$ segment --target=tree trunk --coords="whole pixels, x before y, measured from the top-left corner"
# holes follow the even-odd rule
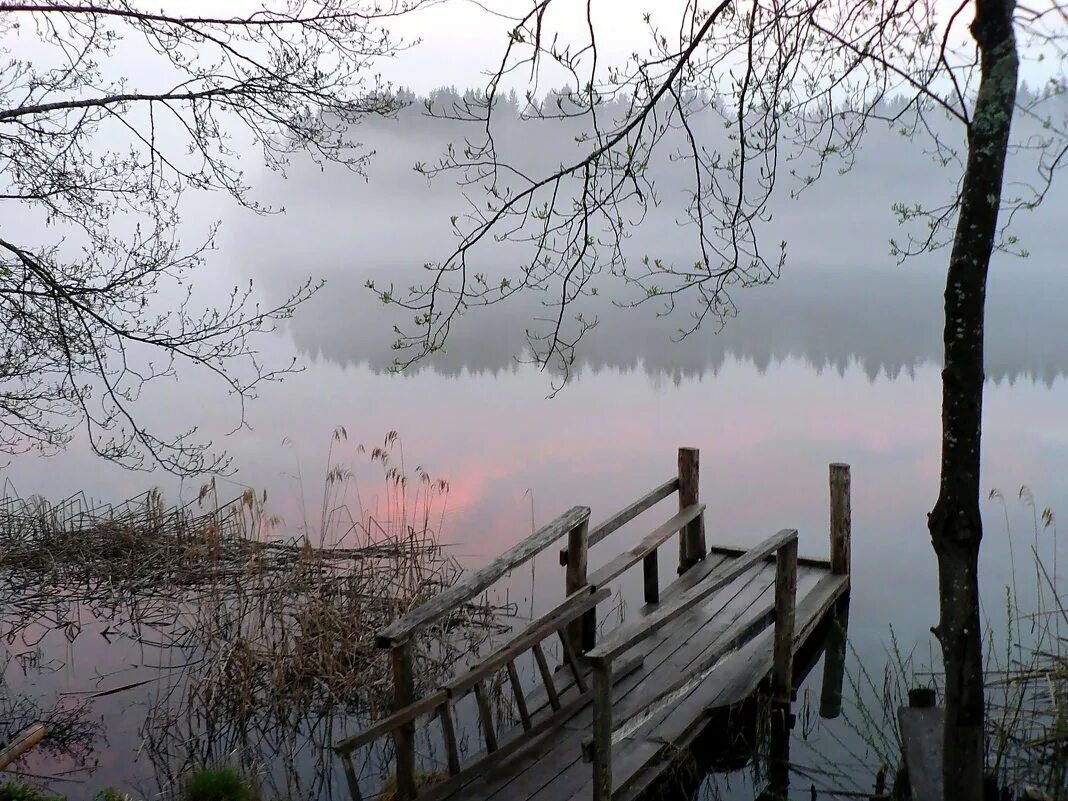
[[[978,586],[978,557],[982,531],[980,511],[980,451],[982,399],[984,379],[984,314],[987,273],[995,241],[1008,139],[1015,102],[1018,62],[1012,24],[1013,0],[977,0],[972,32],[981,55],[981,79],[968,137],[968,159],[963,181],[960,208],[947,277],[945,303],[941,476],[939,496],[928,523],[939,565],[940,621],[934,631],[942,646],[945,675],[944,785],[946,801],[975,801],[982,798],[984,747],[984,700]]]

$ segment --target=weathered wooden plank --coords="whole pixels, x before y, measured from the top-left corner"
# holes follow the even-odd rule
[[[718,569],[699,584],[666,604],[661,604],[659,609],[634,625],[625,628],[615,634],[588,654],[589,659],[613,659],[657,630],[670,623],[683,613],[730,584],[739,576],[762,562],[767,554],[776,550],[789,540],[797,537],[797,530],[783,530],[752,549],[744,556]]]
[[[570,622],[581,618],[583,614],[611,596],[609,589],[597,590],[591,585],[582,588],[559,606],[530,624],[519,634],[499,649],[471,668],[444,685],[443,689],[452,697],[460,697],[479,682],[506,666],[520,655],[564,627]]]
[[[614,666],[614,676],[616,680],[629,676],[644,667],[644,655],[636,654],[626,656],[617,661]],[[532,719],[552,708],[548,698],[542,685],[538,685],[527,696],[527,703]],[[567,703],[573,695],[579,692],[578,688],[569,672],[561,672],[556,674],[555,689],[562,704]],[[591,680],[592,668],[583,660],[580,664],[587,688]]]
[[[709,547],[709,554],[715,554],[730,559],[737,558],[744,555],[747,551],[743,548],[738,547],[714,545]],[[799,555],[797,564],[801,567],[808,567],[830,569],[832,564],[829,559]],[[774,562],[776,557],[774,553],[767,555],[765,561],[770,562]]]
[[[597,526],[590,530],[587,543],[591,547],[602,540],[645,511],[677,491],[679,484],[679,478],[675,476],[618,512]],[[567,548],[560,550],[560,566],[567,565]]]
[[[656,696],[664,684],[664,675],[673,678],[694,672],[696,666],[710,654],[720,640],[759,610],[767,610],[771,605],[772,571],[764,567],[758,571],[744,575],[729,587],[680,619],[672,626],[643,642],[639,648],[633,649],[638,653],[648,652],[645,658],[649,666],[647,678],[631,689],[627,696],[618,698],[616,704],[627,711],[641,702],[633,699],[647,699]]]
[[[766,625],[767,601],[753,603],[772,591],[774,573],[761,557],[735,576],[728,592],[710,594],[643,641],[627,656],[645,656],[647,663],[642,674],[615,684],[610,696],[617,722],[620,710],[637,705],[641,687],[662,688],[677,680],[681,671],[696,671],[714,657],[715,645],[762,621]],[[618,744],[611,754],[612,801],[633,800],[633,789],[647,785],[650,772],[657,772],[668,763],[665,749],[678,747],[700,728],[709,708],[728,701],[743,684],[754,686],[770,674],[774,664],[772,631],[766,628],[757,638],[708,674],[707,679],[641,726],[639,732]],[[560,801],[593,797],[593,767],[581,759],[581,743],[593,730],[593,708],[588,705],[537,738],[516,737],[525,744],[473,782],[467,780],[447,797],[469,801]],[[825,568],[799,570],[795,643],[803,642],[819,622],[818,617],[842,594],[849,579],[833,575]],[[710,570],[702,563],[664,589],[661,597],[678,603],[706,585],[720,580],[731,567],[725,564]],[[647,618],[657,616],[657,611],[646,609],[640,613]],[[501,732],[501,751],[510,743]],[[723,621],[730,621],[729,633],[724,635]]]
[[[774,605],[769,603],[764,606],[756,616],[739,625],[732,626],[723,636],[716,639],[696,663],[680,674],[673,671],[662,677],[663,684],[651,697],[642,695],[628,699],[627,703],[616,702],[613,717],[612,743],[618,742],[635,729],[638,721],[652,712],[674,705],[691,690],[709,677],[709,673],[724,660],[743,648],[771,625],[775,618]],[[584,756],[594,742],[591,737],[584,740],[583,747]]]
[[[524,801],[528,799],[559,798],[569,801],[574,797],[575,788],[592,778],[592,767],[581,760],[581,740],[591,730],[593,715],[591,704],[569,720],[565,728],[554,733],[552,745],[529,755],[524,754],[509,776],[476,793],[465,793],[462,800],[477,799],[488,801]],[[620,678],[613,669],[616,693],[624,691],[638,676]],[[581,801],[590,801],[588,796]]]
[[[537,756],[523,756],[521,764],[511,765],[511,773],[495,782],[491,788],[463,797],[503,801],[533,798],[549,801],[572,799],[575,788],[591,778],[591,766],[581,760],[581,741],[589,734],[592,723],[592,709],[586,708],[568,722],[569,730],[550,748],[544,746],[536,752]],[[674,671],[680,666],[673,659],[683,643],[687,649],[698,646],[698,633],[704,630],[705,621],[718,621],[725,593],[704,609],[691,611],[685,619],[691,624],[677,629],[665,629],[644,641],[641,646],[642,653],[628,654],[613,664],[613,677],[616,681],[613,701],[617,704],[641,687],[658,685],[663,680],[661,670]],[[621,676],[628,662],[638,657],[644,660],[642,673],[627,681]],[[675,581],[667,590],[689,579],[689,575],[705,568],[704,563]],[[619,770],[613,767],[613,786],[619,787],[624,778]],[[746,597],[736,605],[742,609],[749,609],[752,605]],[[741,588],[747,587],[755,578],[751,576],[740,579]],[[768,569],[768,578],[763,585],[766,590],[771,588],[771,573]]]
[[[707,717],[716,708],[727,705],[721,703],[722,687],[717,683],[724,680],[727,685],[739,677],[760,677],[752,682],[749,695],[767,675],[771,666],[772,630],[766,629],[736,657],[739,661],[724,662],[721,675],[711,674],[706,681],[694,684],[690,693],[666,706],[661,714],[645,724],[632,738],[623,740],[616,749],[616,800],[640,798],[640,789],[652,783],[657,773],[670,763],[670,751],[685,748],[704,727]],[[652,749],[649,744],[660,744],[661,750]]]
[[[943,755],[944,707],[902,707],[898,711],[903,750],[914,801],[940,801],[943,797]]]
[[[436,621],[478,595],[509,572],[530,559],[579,525],[588,521],[590,511],[588,507],[576,506],[537,531],[481,569],[466,574],[455,584],[394,622],[377,634],[376,641],[379,647],[391,647],[406,640],[417,630]]]
[[[685,508],[661,525],[631,548],[615,557],[592,574],[589,578],[589,583],[596,587],[602,587],[651,554],[668,539],[689,524],[703,513],[705,507],[699,503]]]
[[[586,587],[553,610],[532,623],[506,645],[469,670],[452,680],[440,690],[370,725],[360,732],[338,743],[333,749],[338,753],[346,753],[364,745],[406,723],[412,723],[419,717],[431,712],[448,698],[458,698],[489,676],[512,663],[519,655],[558,630],[569,621],[576,619],[599,602],[611,596],[607,589],[596,591],[591,587]]]
[[[633,767],[647,763],[628,779],[623,777],[624,771],[616,770],[614,801],[638,801],[658,779],[662,771],[672,765],[672,751],[687,748],[705,727],[706,716],[721,708],[726,708],[751,695],[771,671],[773,634],[770,629],[763,632],[739,653],[716,670],[705,682],[699,683],[689,695],[666,708],[663,714],[644,724],[635,736],[619,743],[615,755],[615,766],[628,765]],[[842,577],[830,575],[826,567],[822,570],[807,568],[799,573],[799,597],[795,643],[798,649],[808,641],[822,617],[844,590],[845,584]],[[649,743],[658,743],[665,747],[659,753],[651,748]],[[697,710],[706,710],[705,714],[697,714]]]
[[[813,588],[805,593],[797,605],[795,616],[795,653],[798,645],[806,641],[831,607],[847,586],[848,580],[844,577],[828,573],[819,578]],[[725,682],[715,700],[716,706],[729,706],[740,702],[751,695],[768,676],[772,668],[772,642],[768,631],[753,643],[763,642],[763,646],[752,649],[752,661],[744,669],[734,672],[729,680]]]

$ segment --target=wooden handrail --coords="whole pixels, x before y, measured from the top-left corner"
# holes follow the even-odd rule
[[[447,700],[449,696],[444,690],[439,690],[426,697],[371,724],[356,734],[344,739],[333,746],[334,753],[346,754],[383,736],[390,733],[401,725],[414,721],[420,716],[430,713]]]
[[[797,539],[797,530],[786,529],[769,538],[726,566],[711,573],[699,583],[658,609],[638,623],[617,632],[588,653],[587,657],[594,663],[610,661],[657,631],[665,625],[728,585],[741,575],[764,560],[767,555],[776,551],[789,541]]]
[[[526,627],[506,644],[475,666],[447,683],[433,693],[371,724],[358,733],[339,742],[332,748],[337,754],[345,754],[390,733],[395,729],[433,711],[451,699],[460,697],[486,678],[503,668],[524,652],[551,636],[611,595],[609,590],[587,586]]]
[[[482,680],[503,668],[523,653],[552,635],[611,595],[609,590],[588,586],[573,595],[558,607],[532,623],[510,641],[480,663],[446,684],[441,688],[451,697],[460,697]]]
[[[389,625],[376,635],[376,644],[381,648],[393,648],[409,640],[414,632],[439,620],[447,614],[478,595],[510,571],[527,561],[589,518],[590,512],[589,507],[576,506],[537,531],[481,569],[468,574],[454,585]]]
[[[646,494],[633,503],[613,515],[606,520],[590,530],[588,537],[588,548],[592,546],[616,531],[628,522],[660,501],[668,497],[679,489],[679,478],[675,476]],[[563,547],[560,551],[560,565],[565,566],[568,560],[567,549]]]
[[[703,513],[705,509],[704,504],[696,504],[686,508],[658,527],[633,547],[614,558],[589,576],[588,583],[600,587],[617,577],[652,553],[660,545]]]

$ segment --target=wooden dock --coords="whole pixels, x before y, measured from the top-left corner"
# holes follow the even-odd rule
[[[363,798],[352,755],[383,737],[392,737],[395,755],[395,798],[400,801],[458,799],[508,801],[635,800],[678,767],[678,758],[718,712],[735,708],[761,690],[776,709],[788,709],[795,678],[794,655],[806,647],[839,598],[849,591],[850,531],[849,467],[836,464],[830,467],[830,559],[798,558],[796,530],[782,530],[751,549],[706,545],[703,505],[698,500],[698,452],[679,449],[679,474],[591,530],[588,507],[573,508],[495,560],[377,634],[378,645],[391,651],[396,711],[336,745],[354,801]],[[559,557],[566,570],[564,602],[514,635],[510,641],[444,685],[418,696],[412,661],[413,638],[477,596],[501,578],[565,536],[568,544]],[[592,571],[587,570],[588,551],[623,525],[676,493],[679,510],[635,545]],[[598,641],[596,618],[611,594],[608,584],[641,563],[645,604],[621,626]],[[474,696],[480,736],[477,753],[460,754],[454,708],[468,693]],[[432,728],[443,748],[445,769],[433,772],[416,758],[416,729]],[[679,534],[678,576],[665,587],[659,587],[658,548]],[[495,681],[512,695],[519,722],[508,726],[495,719],[489,686]],[[552,664],[546,646],[559,641],[559,664]],[[530,661],[530,678],[520,667]]]

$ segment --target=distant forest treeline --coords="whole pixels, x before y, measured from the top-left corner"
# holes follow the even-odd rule
[[[766,286],[733,290],[737,314],[678,342],[678,332],[687,322],[685,306],[664,317],[664,307],[619,308],[637,298],[629,288],[607,275],[598,279],[599,296],[585,299],[578,310],[600,322],[580,345],[574,370],[637,369],[676,380],[716,371],[731,358],[750,359],[760,368],[785,358],[800,358],[817,369],[841,369],[858,362],[870,377],[903,374],[941,359],[941,312],[946,250],[898,263],[890,254],[889,239],[906,236],[892,209],[895,204],[940,203],[954,195],[960,167],[936,157],[924,137],[908,138],[893,126],[873,121],[855,163],[840,175],[832,171],[794,200],[785,189],[772,202],[762,234],[773,244],[786,240],[788,260],[779,279]],[[430,182],[412,168],[417,162],[434,163],[451,143],[458,148],[480,125],[428,116],[424,100],[440,111],[478,100],[478,92],[443,88],[424,98],[402,91],[407,106],[391,119],[373,119],[355,132],[374,154],[363,181],[344,171],[295,163],[288,182],[264,181],[266,200],[285,203],[287,215],[242,236],[241,258],[257,280],[281,286],[304,274],[326,277],[328,288],[291,322],[290,332],[301,351],[314,358],[386,371],[393,362],[394,325],[406,321],[364,287],[368,280],[402,289],[425,279],[423,264],[441,259],[456,242],[450,219],[479,199],[478,188],[465,194],[448,173]],[[1029,256],[995,255],[989,291],[987,374],[993,380],[1029,379],[1049,383],[1068,374],[1068,273],[1066,269],[1068,188],[1057,182],[1039,209],[1018,213],[1011,229]],[[554,311],[552,296],[531,292],[493,308],[471,309],[456,323],[446,350],[416,366],[448,373],[512,370],[524,351],[526,327]],[[691,179],[686,164],[671,158],[671,133],[652,166],[658,201],[626,245],[633,260],[648,255],[685,264],[694,257],[693,230],[679,222],[679,209]],[[497,143],[501,156],[534,175],[589,145],[576,141],[583,119],[523,119],[528,101],[510,92],[499,97]],[[1021,148],[1010,157],[1008,192],[1022,196],[1040,184],[1035,148]],[[521,245],[501,242],[479,253],[475,267],[492,276],[507,276],[526,255]],[[730,147],[724,125],[713,110],[695,115],[693,122],[706,148]],[[1015,124],[1016,143],[1033,146],[1043,136],[1043,120],[1026,115]],[[930,124],[949,144],[963,136],[960,127],[935,112]],[[554,109],[569,102],[566,88],[541,97],[538,109]],[[601,112],[624,114],[628,98],[605,99]],[[1068,98],[1058,96],[1042,106],[1055,115],[1068,111]],[[1022,92],[1025,104],[1037,95],[1025,87]]]

